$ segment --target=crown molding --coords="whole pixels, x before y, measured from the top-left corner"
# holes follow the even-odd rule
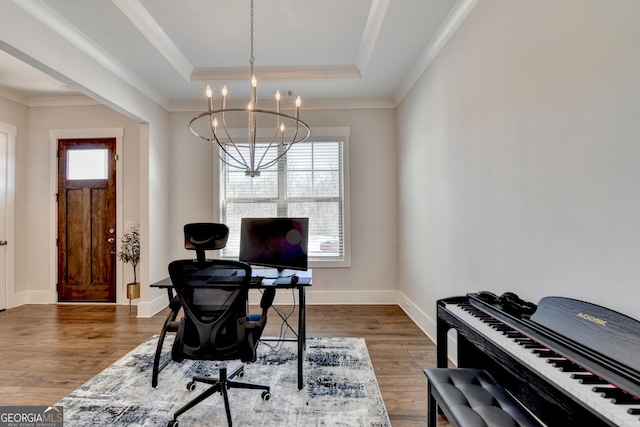
[[[267,67],[254,67],[254,74],[262,81],[276,82],[283,81],[287,82],[298,81],[354,80],[361,80],[361,74],[357,67],[350,65],[342,66]],[[230,83],[247,82],[250,77],[250,67],[229,67],[227,68],[200,68],[194,69],[189,80],[192,83]]]
[[[27,106],[29,106],[29,98],[8,88],[4,87],[0,87],[0,97],[2,97],[20,104]]]
[[[104,104],[84,95],[79,95],[77,96],[66,96],[44,97],[29,97],[27,106],[31,107],[54,107],[77,106],[103,106]]]
[[[105,104],[83,95],[71,96],[39,97],[26,97],[11,91],[5,88],[0,87],[0,96],[28,107],[60,107],[83,106],[101,106]],[[369,99],[325,99],[305,100],[304,107],[305,110],[325,110],[348,109],[392,109],[397,106],[391,98],[371,98]],[[197,112],[203,110],[203,101],[187,101],[185,102],[172,102],[167,112]],[[230,105],[230,107],[239,108],[245,106],[238,103],[238,105]]]
[[[394,109],[396,105],[391,98],[373,98],[369,99],[305,99],[303,110],[328,110],[351,109]],[[193,113],[203,111],[203,102],[190,101],[186,102],[172,102],[169,112],[189,112]],[[229,108],[240,108],[245,105],[230,105]]]

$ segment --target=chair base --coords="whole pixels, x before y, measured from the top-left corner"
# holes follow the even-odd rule
[[[196,382],[206,383],[212,386],[179,409],[174,414],[174,419],[168,423],[168,427],[174,427],[178,426],[178,416],[179,416],[214,394],[220,392],[223,397],[227,419],[229,427],[233,427],[228,394],[227,390],[232,388],[247,389],[256,389],[263,390],[262,399],[266,401],[270,399],[270,386],[266,385],[238,381],[232,380],[237,376],[243,377],[244,373],[244,365],[240,365],[228,374],[226,367],[221,367],[219,371],[219,378],[205,377],[194,377],[187,385],[187,389],[191,391],[195,389]]]

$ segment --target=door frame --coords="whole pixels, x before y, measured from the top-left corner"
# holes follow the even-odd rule
[[[116,240],[120,241],[123,230],[123,172],[122,163],[119,158],[123,150],[123,144],[124,128],[96,128],[94,129],[59,129],[50,131],[50,145],[51,149],[50,170],[50,192],[51,196],[50,203],[50,269],[49,274],[50,282],[49,291],[46,297],[47,303],[62,304],[58,302],[57,288],[58,268],[58,249],[56,244],[58,225],[58,220],[56,194],[58,190],[58,165],[57,152],[59,139],[91,139],[116,138]],[[121,263],[116,263],[116,303],[97,303],[101,304],[126,304],[127,302],[124,286],[123,269]]]
[[[4,248],[6,260],[5,283],[5,308],[8,309],[19,305],[16,294],[15,281],[15,247],[16,243],[15,234],[15,176],[16,172],[15,165],[15,157],[17,130],[17,126],[2,122],[0,122],[0,132],[7,134],[6,154],[7,156],[6,173],[7,175],[5,200],[6,240],[10,243]]]

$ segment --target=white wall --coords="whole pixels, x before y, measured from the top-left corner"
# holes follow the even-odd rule
[[[397,165],[395,141],[395,111],[391,109],[357,109],[351,110],[303,110],[303,119],[310,126],[312,135],[314,127],[350,127],[350,172],[352,264],[350,268],[314,268],[313,287],[307,292],[309,304],[342,303],[397,303],[397,250],[398,246],[397,223]],[[188,128],[189,119],[196,113],[172,113],[170,121],[171,143],[171,208],[173,248],[175,258],[194,257],[183,248],[182,226],[188,222],[217,220],[215,208],[218,202],[212,198],[217,181],[214,170],[214,153],[211,146],[191,134]]]
[[[56,230],[51,228],[52,204],[53,192],[50,179],[52,175],[51,167],[55,161],[50,134],[50,130],[75,131],[86,129],[101,129],[110,128],[123,129],[124,136],[117,167],[122,173],[123,184],[120,209],[123,221],[140,221],[140,135],[138,123],[102,105],[92,105],[59,107],[27,107],[19,102],[14,102],[0,96],[0,116],[3,120],[17,125],[18,131],[16,150],[16,185],[15,226],[16,234],[15,292],[9,300],[16,304],[46,302],[54,302],[56,297],[52,284],[56,277],[50,277],[55,268],[49,264],[56,256],[54,242]],[[118,281],[124,283],[133,276],[130,268],[124,270],[124,278]],[[124,287],[117,291],[123,295]]]
[[[536,302],[543,296],[558,295],[591,301],[640,319],[637,290],[640,279],[640,119],[640,2],[633,0],[544,0],[524,2],[481,0],[398,108],[400,239],[400,287],[403,307],[435,338],[436,299],[485,289],[497,292],[514,291],[527,300]]]
[[[214,210],[214,188],[217,184],[217,177],[214,170],[217,158],[213,150],[213,145],[193,135],[189,130],[188,126],[190,118],[197,113],[170,113],[170,149],[172,164],[170,171],[171,176],[170,191],[173,196],[170,211],[173,226],[169,232],[171,239],[171,253],[173,259],[194,257],[194,253],[183,249],[184,239],[183,228],[184,224],[194,222],[209,222],[218,220],[217,214]]]
[[[390,109],[368,110],[321,110],[304,112],[303,118],[313,131],[313,126],[350,126],[350,157],[351,268],[314,269],[314,283],[309,295],[309,303],[397,303],[398,264],[397,255],[398,242],[397,177],[397,153],[395,143],[395,111]]]
[[[142,283],[148,284],[166,277],[166,266],[169,259],[169,239],[166,232],[169,215],[168,209],[169,199],[168,192],[170,176],[166,143],[168,131],[167,120],[155,120],[163,135],[150,143],[149,126],[138,123],[105,106],[91,105],[64,107],[26,107],[0,96],[0,117],[5,121],[17,124],[18,132],[16,147],[16,243],[16,274],[15,293],[10,300],[18,304],[52,302],[57,298],[51,282],[55,280],[55,266],[50,265],[50,260],[55,259],[55,247],[52,243],[57,231],[51,227],[51,201],[53,196],[51,184],[52,150],[50,136],[50,130],[67,130],[121,128],[125,131],[117,168],[122,170],[122,204],[119,208],[122,214],[121,230],[126,221],[140,222],[146,231],[152,229],[152,224],[159,224],[157,233],[145,232],[146,244],[139,272]],[[143,286],[145,298],[135,302],[141,302],[147,316],[166,306],[166,293]],[[125,266],[122,284],[133,277],[130,269]],[[147,194],[150,187],[155,191],[153,198]],[[124,296],[124,288],[118,288],[117,293]]]
[[[141,195],[139,202],[141,217],[141,267],[141,299],[138,305],[138,317],[148,317],[167,306],[166,290],[150,289],[147,285],[163,279],[167,277],[167,266],[171,259],[171,245],[170,232],[171,226],[170,207],[173,203],[170,191],[170,184],[173,166],[170,153],[169,127],[168,123],[169,113],[159,108],[151,108],[149,112],[149,124],[141,127],[141,140],[140,163],[139,167]]]
[[[56,266],[50,266],[48,262],[56,257],[53,243],[57,230],[51,230],[51,211],[53,192],[51,185],[53,149],[50,134],[51,130],[118,128],[124,128],[123,151],[119,153],[120,160],[115,167],[123,170],[122,178],[125,182],[121,207],[124,220],[139,220],[139,210],[137,204],[139,198],[138,185],[139,181],[137,164],[139,151],[138,124],[116,112],[101,105],[76,107],[38,107],[30,108],[28,121],[29,137],[27,143],[28,151],[25,157],[20,159],[20,164],[26,165],[27,172],[25,193],[27,209],[25,217],[18,217],[17,222],[26,226],[26,232],[22,235],[28,248],[29,256],[17,258],[17,270],[26,272],[25,279],[21,286],[26,286],[26,290],[34,295],[26,301],[36,302],[45,300],[54,301],[56,296],[50,285],[52,281],[50,275]],[[38,292],[43,292],[43,298],[35,296]],[[123,289],[117,289],[118,295],[122,294]],[[39,261],[34,269],[34,259]]]

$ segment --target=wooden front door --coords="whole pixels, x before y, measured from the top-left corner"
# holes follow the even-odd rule
[[[58,302],[116,302],[116,276],[116,252],[115,159],[116,138],[102,139],[58,140]]]

